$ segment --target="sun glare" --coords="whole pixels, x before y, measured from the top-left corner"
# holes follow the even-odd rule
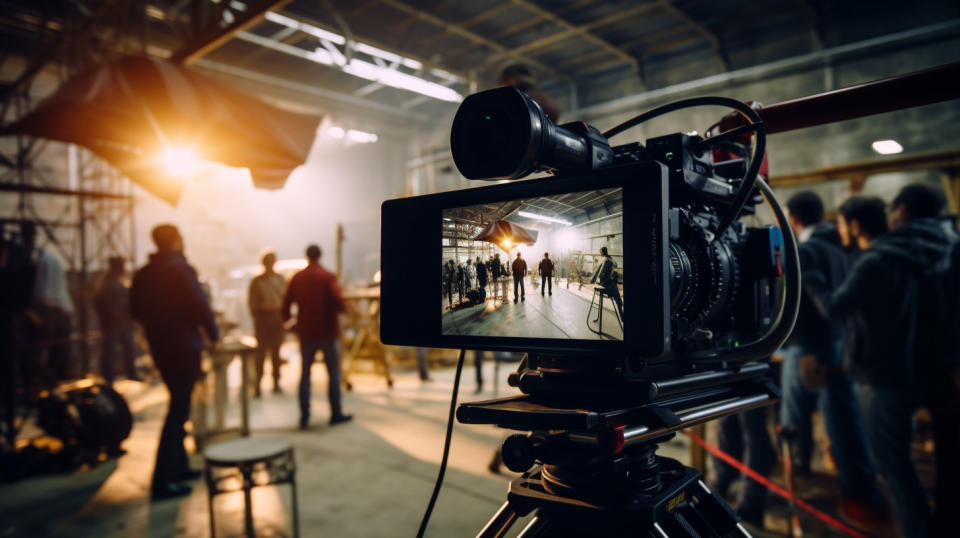
[[[188,148],[178,147],[170,147],[164,151],[162,158],[163,163],[170,174],[179,177],[187,177],[195,174],[199,167],[200,161],[194,151]]]

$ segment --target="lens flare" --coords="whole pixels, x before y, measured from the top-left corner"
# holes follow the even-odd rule
[[[195,174],[199,170],[200,160],[194,151],[188,148],[180,147],[170,147],[165,150],[162,156],[162,161],[168,172],[173,175],[179,177],[187,177]]]

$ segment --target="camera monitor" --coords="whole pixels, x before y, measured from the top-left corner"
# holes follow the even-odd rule
[[[382,213],[383,249],[381,339],[389,344],[480,349],[520,349],[602,351],[658,356],[668,349],[669,329],[663,246],[666,240],[667,171],[658,163],[648,162],[604,169],[589,175],[547,178],[385,202]]]
[[[622,319],[624,287],[623,270],[623,188],[614,187],[446,209],[442,211],[441,277],[446,296],[441,305],[441,333],[447,335],[573,339],[623,339]]]

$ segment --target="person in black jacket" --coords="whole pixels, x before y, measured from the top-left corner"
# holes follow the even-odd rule
[[[947,335],[928,333],[931,315],[926,309],[940,301],[956,301],[956,298],[931,297],[941,292],[932,283],[939,282],[950,269],[953,241],[934,216],[941,210],[936,204],[912,207],[899,196],[893,203],[894,214],[903,206],[905,219],[891,219],[896,229],[886,234],[887,218],[883,201],[873,198],[851,198],[840,207],[841,235],[846,231],[863,252],[839,288],[831,289],[822,273],[805,278],[804,287],[824,314],[841,318],[847,321],[846,366],[853,376],[870,450],[878,470],[890,487],[895,517],[902,535],[909,538],[927,536],[929,517],[927,498],[917,476],[912,456],[912,417],[920,399],[920,379],[924,373],[917,351],[929,340],[946,341]]]
[[[808,297],[802,296],[797,324],[783,350],[784,360],[781,371],[781,389],[780,420],[791,446],[791,454],[795,468],[808,474],[813,445],[811,415],[818,407],[822,414],[826,431],[831,441],[831,454],[836,463],[840,494],[840,511],[845,517],[862,525],[881,520],[882,499],[877,492],[876,473],[868,455],[866,440],[850,376],[842,368],[843,336],[842,321],[824,317]],[[848,257],[840,248],[840,240],[834,227],[823,221],[824,209],[821,198],[812,191],[802,191],[787,201],[790,224],[797,236],[802,279],[816,272],[830,290],[839,287],[848,271]]]
[[[200,374],[201,353],[205,346],[201,328],[212,342],[218,339],[218,330],[211,308],[198,280],[196,272],[187,262],[183,254],[183,241],[176,226],[161,223],[152,230],[152,237],[158,251],[151,255],[148,263],[135,274],[130,291],[131,315],[143,325],[153,359],[170,394],[170,403],[160,438],[152,486],[154,500],[188,494],[192,489],[179,481],[199,478],[200,472],[189,469],[184,443],[185,436],[184,425],[189,417],[192,390]]]
[[[545,290],[549,290],[549,295],[552,296],[552,282],[554,267],[553,263],[549,257],[549,253],[544,253],[544,257],[540,262],[538,267],[541,278],[541,295],[544,295]]]
[[[600,248],[600,252],[603,257],[590,282],[593,283],[599,283],[604,289],[605,293],[613,299],[622,320],[623,308],[622,301],[617,284],[617,276],[615,272],[616,264],[608,253],[608,248],[605,246]]]
[[[481,260],[480,256],[477,256],[475,265],[477,276],[477,282],[481,292],[481,300],[485,300],[486,294],[486,288],[488,280],[487,273],[487,267]]]

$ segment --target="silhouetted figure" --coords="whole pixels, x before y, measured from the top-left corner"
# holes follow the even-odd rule
[[[522,259],[520,251],[517,256],[512,265],[512,273],[514,285],[514,303],[518,303],[518,286],[520,293],[520,300],[525,301],[525,290],[523,278],[526,274],[527,268],[526,262]]]
[[[621,319],[623,316],[622,307],[623,309],[622,301],[617,283],[616,264],[608,253],[608,247],[604,246],[599,250],[603,258],[591,280],[591,283],[599,283],[603,288],[605,293],[614,300]]]
[[[330,424],[334,425],[351,420],[353,415],[343,414],[341,403],[341,368],[339,354],[339,327],[338,314],[346,308],[335,276],[320,265],[321,249],[316,245],[311,245],[306,248],[307,267],[295,274],[285,292],[282,308],[282,318],[285,322],[291,320],[291,307],[296,302],[298,311],[294,329],[300,340],[302,364],[299,392],[300,416],[300,429],[308,429],[310,414],[310,372],[317,352],[322,351],[328,375],[328,393],[331,412]]]
[[[148,263],[135,274],[130,291],[131,316],[143,325],[154,362],[170,394],[170,403],[160,438],[152,486],[153,499],[158,499],[188,494],[192,488],[179,483],[180,480],[198,478],[199,471],[190,471],[183,442],[185,438],[184,424],[189,417],[192,390],[200,374],[201,364],[201,353],[205,346],[201,328],[212,342],[219,338],[219,332],[206,296],[198,280],[196,271],[188,264],[183,254],[183,240],[176,227],[168,223],[153,228],[152,237],[158,251],[151,255]]]
[[[103,377],[111,384],[115,379],[117,357],[118,351],[128,379],[139,380],[134,363],[136,355],[134,340],[134,326],[130,311],[130,292],[124,281],[125,273],[125,260],[121,257],[112,257],[108,259],[109,268],[100,285],[95,297],[94,304],[100,323],[102,338],[102,351],[101,368]]]
[[[486,288],[488,281],[488,273],[486,265],[482,262],[479,256],[477,256],[475,265],[478,285],[480,289],[484,290],[483,294],[484,298],[486,294]]]
[[[260,258],[265,271],[251,280],[248,292],[248,303],[253,321],[255,334],[257,341],[255,386],[255,397],[260,397],[261,391],[260,386],[264,372],[264,368],[267,352],[271,357],[274,394],[282,392],[279,385],[281,363],[280,350],[285,334],[281,312],[286,282],[283,276],[275,272],[276,255],[272,252],[267,252]]]
[[[539,271],[541,278],[541,295],[543,296],[545,290],[549,289],[549,295],[552,296],[552,282],[554,267],[553,263],[549,258],[549,253],[544,253],[544,257],[539,264]]]
[[[451,258],[443,267],[443,277],[445,289],[449,304],[452,308],[453,303],[452,296],[453,291],[456,286],[456,269],[453,261]]]

